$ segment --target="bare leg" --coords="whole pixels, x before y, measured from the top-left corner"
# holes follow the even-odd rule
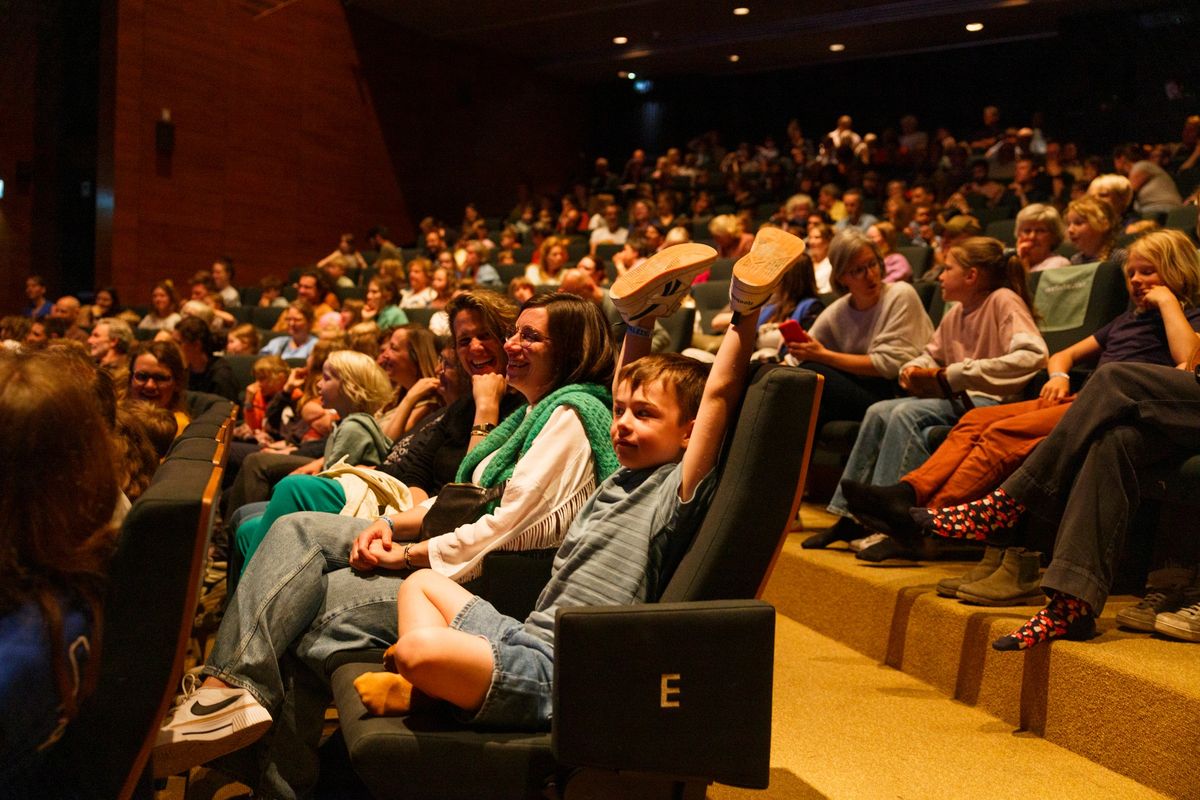
[[[398,641],[385,653],[385,663],[394,673],[367,673],[356,678],[355,685],[366,707],[376,714],[404,714],[412,708],[414,688],[430,696],[448,701],[467,710],[475,710],[481,706],[491,685],[494,663],[491,645],[485,639],[450,628],[450,624],[474,596],[452,580],[428,570],[416,573],[402,584],[398,598]]]
[[[417,628],[430,627],[448,628],[454,619],[474,595],[452,580],[431,570],[421,570],[413,574],[401,584],[397,601],[399,639]]]

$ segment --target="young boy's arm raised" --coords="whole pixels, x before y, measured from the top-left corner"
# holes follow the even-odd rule
[[[794,265],[804,251],[804,241],[779,229],[763,228],[758,233],[750,252],[735,264],[730,289],[730,306],[734,313],[733,320],[726,332],[706,383],[701,403],[682,462],[680,497],[684,502],[689,501],[700,481],[715,467],[730,419],[741,398],[757,336],[757,310],[770,298],[783,275]]]
[[[716,464],[729,419],[740,399],[757,336],[757,309],[769,299],[780,279],[805,250],[801,239],[776,228],[764,228],[758,232],[750,252],[736,263],[730,288],[734,319],[726,333],[706,383],[701,403],[682,461],[680,498],[689,502],[697,486]],[[674,312],[690,288],[691,279],[715,260],[716,251],[705,245],[690,243],[667,248],[624,275],[612,287],[611,300],[628,324],[617,371],[650,352],[650,335],[655,319]],[[619,387],[614,383],[614,397]]]

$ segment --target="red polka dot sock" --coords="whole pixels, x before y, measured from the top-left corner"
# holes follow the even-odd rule
[[[1062,638],[1079,641],[1090,638],[1095,632],[1095,618],[1091,606],[1083,600],[1060,593],[1054,593],[1049,604],[1021,627],[993,642],[993,648],[1002,651],[1015,651],[1028,649],[1042,643]]]
[[[1015,526],[1026,509],[1002,489],[998,489],[980,499],[964,504],[937,509],[915,508],[911,510],[911,516],[925,534],[945,538],[987,541],[1007,532]]]

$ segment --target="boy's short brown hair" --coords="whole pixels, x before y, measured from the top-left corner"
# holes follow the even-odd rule
[[[285,375],[289,374],[289,368],[287,364],[281,357],[273,355],[268,355],[256,359],[253,365],[253,374],[256,380],[263,380],[273,376]]]
[[[629,382],[631,392],[643,385],[659,381],[674,394],[680,411],[680,425],[696,417],[702,399],[704,388],[710,369],[710,365],[689,357],[673,353],[660,353],[646,356],[622,368],[618,377],[618,384]]]

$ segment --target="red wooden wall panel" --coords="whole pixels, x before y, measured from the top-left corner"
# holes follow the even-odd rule
[[[231,0],[199,0],[185,4],[163,0],[120,0],[117,10],[111,150],[100,157],[111,161],[112,191],[111,249],[98,255],[98,282],[111,278],[127,302],[146,303],[151,285],[165,276],[180,282],[222,253],[234,257],[239,284],[251,284],[267,273],[281,274],[328,254],[343,230],[361,235],[376,222],[403,229],[411,224],[370,97],[358,86],[359,62],[341,4],[336,0],[303,0],[257,20]],[[167,157],[155,151],[155,124],[168,108],[174,125],[174,151]],[[98,244],[108,239],[100,230]]]

